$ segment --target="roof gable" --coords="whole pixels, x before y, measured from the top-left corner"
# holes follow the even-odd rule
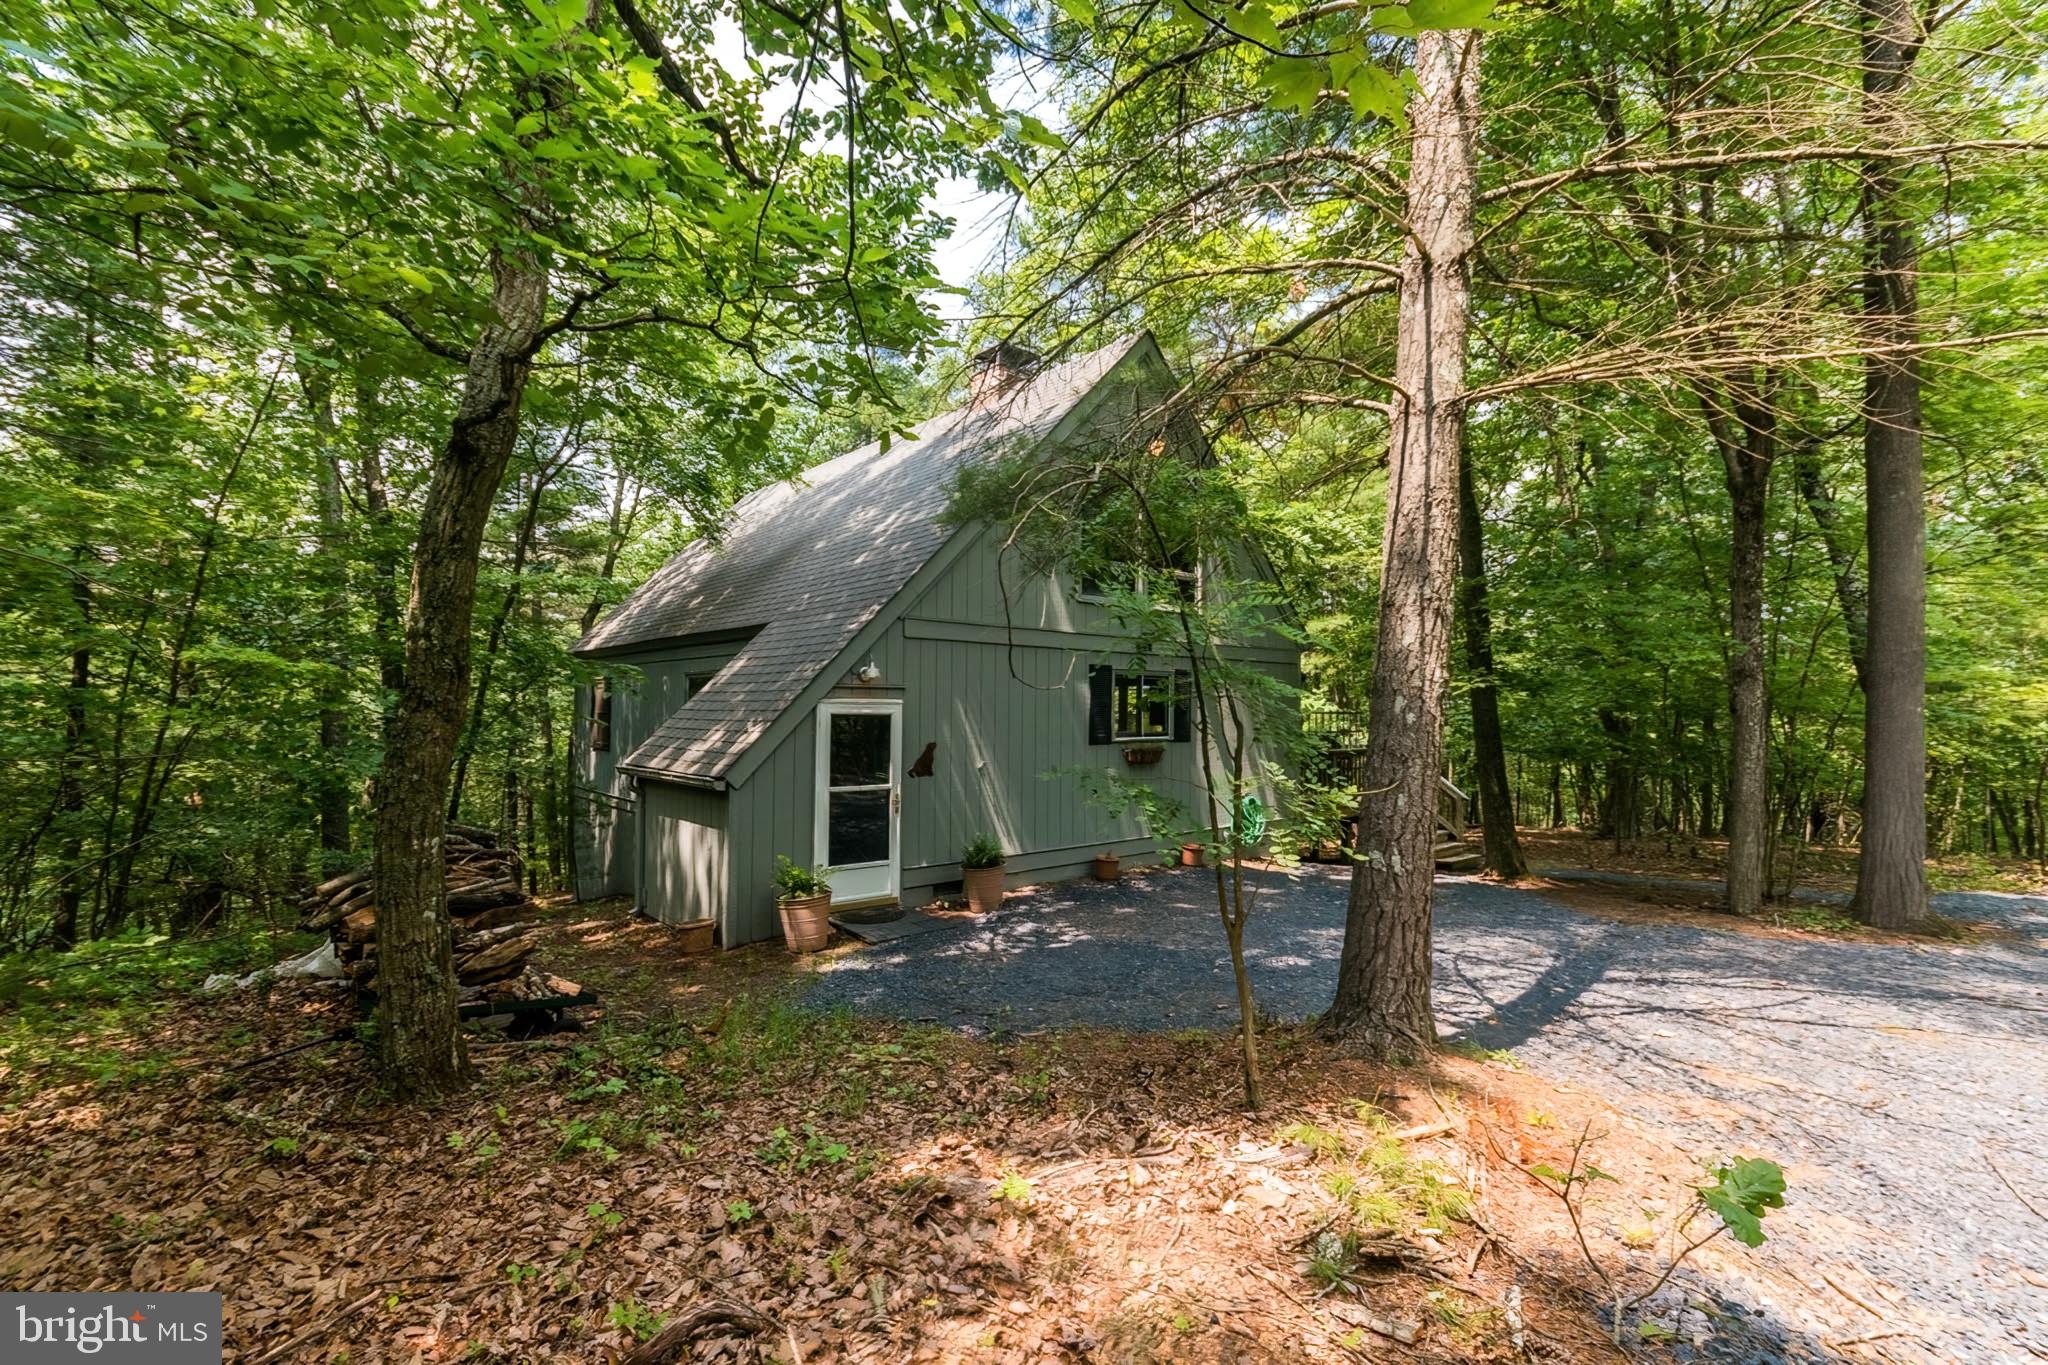
[[[936,416],[885,452],[876,444],[826,462],[794,480],[764,488],[742,500],[722,541],[692,544],[654,574],[579,642],[575,653],[602,656],[710,631],[756,630],[727,667],[622,760],[629,771],[690,781],[721,781],[840,653],[864,631],[956,531],[940,523],[959,469],[1018,452],[1055,431],[1143,341],[1142,334],[1042,371],[993,400]]]

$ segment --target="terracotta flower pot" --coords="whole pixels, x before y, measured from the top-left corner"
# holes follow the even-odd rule
[[[1182,867],[1200,867],[1204,865],[1205,851],[1204,845],[1196,842],[1189,842],[1182,845],[1180,851],[1180,859]]]
[[[714,920],[708,918],[683,923],[678,926],[681,950],[686,955],[700,955],[710,951],[713,946]]]
[[[1098,881],[1113,882],[1119,879],[1120,869],[1120,859],[1118,855],[1106,852],[1097,854],[1094,859],[1094,876]]]
[[[790,951],[800,953],[816,951],[826,946],[831,936],[830,914],[832,901],[829,892],[805,897],[786,897],[779,900],[778,906],[786,944]]]
[[[999,907],[1003,898],[1004,867],[999,864],[991,867],[963,869],[962,879],[969,909],[975,914],[984,914]]]

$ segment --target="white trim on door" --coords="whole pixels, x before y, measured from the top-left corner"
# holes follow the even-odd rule
[[[902,703],[899,698],[853,701],[838,699],[819,703],[816,715],[817,734],[815,775],[814,864],[828,869],[835,904],[855,904],[894,900],[901,894],[901,853]],[[831,783],[830,747],[832,717],[839,715],[881,715],[889,718],[888,769],[885,781],[834,787]],[[831,861],[829,818],[833,792],[849,795],[884,794],[888,828],[888,851],[886,859],[839,866]]]

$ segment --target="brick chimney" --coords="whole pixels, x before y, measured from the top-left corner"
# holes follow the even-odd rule
[[[972,356],[970,384],[970,406],[979,407],[1013,389],[1036,369],[1041,359],[1038,353],[1020,345],[1005,341],[990,346]]]

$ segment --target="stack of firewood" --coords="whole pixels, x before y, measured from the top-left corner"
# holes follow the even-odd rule
[[[580,986],[540,970],[528,961],[542,939],[537,926],[524,918],[532,905],[521,887],[521,863],[515,850],[500,845],[494,832],[471,826],[450,824],[444,844],[447,905],[453,928],[454,963],[462,1002],[510,1003],[582,994]],[[372,868],[364,867],[320,883],[300,903],[302,928],[328,931],[341,963],[358,991],[375,992],[377,971],[376,889]]]

